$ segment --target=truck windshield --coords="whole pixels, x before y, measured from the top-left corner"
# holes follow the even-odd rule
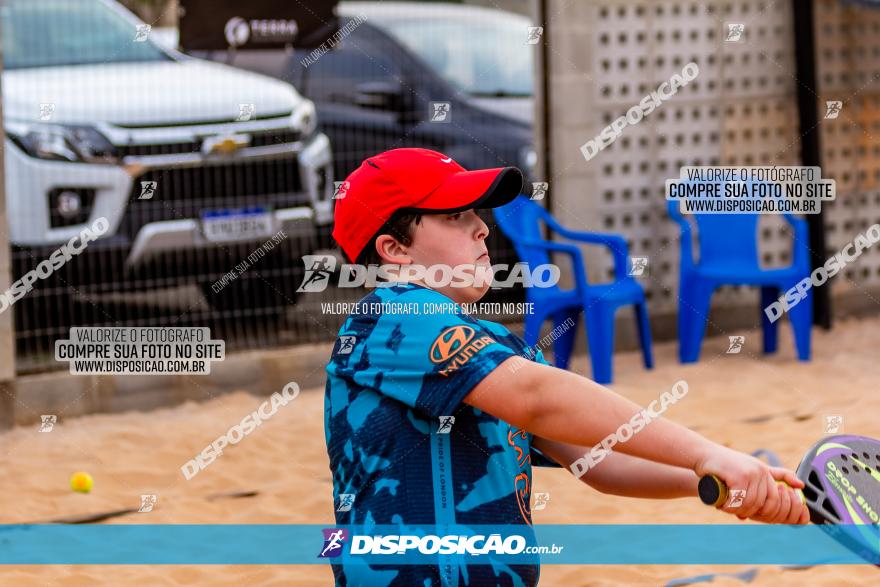
[[[531,96],[533,92],[532,65],[534,47],[526,43],[529,22],[527,18],[500,12],[492,17],[466,20],[438,17],[417,19],[399,18],[378,19],[370,21],[397,39],[427,63],[441,76],[459,90],[474,96],[523,97]]]
[[[136,41],[137,26],[104,0],[0,0],[0,21],[4,67],[8,69],[95,64],[171,60],[169,56],[148,40]]]

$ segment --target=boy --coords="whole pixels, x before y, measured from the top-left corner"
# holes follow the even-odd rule
[[[334,486],[337,524],[395,525],[403,535],[409,525],[518,525],[530,530],[531,464],[561,466],[581,471],[580,479],[602,492],[648,498],[696,497],[698,478],[711,472],[732,487],[746,489],[742,505],[722,509],[739,517],[774,523],[807,523],[810,514],[793,491],[776,480],[800,489],[803,485],[793,473],[719,445],[658,416],[584,473],[580,463],[591,448],[640,411],[641,407],[586,378],[552,366],[502,325],[468,316],[458,305],[477,302],[489,289],[486,283],[445,283],[418,279],[392,279],[392,285],[376,288],[344,322],[326,371],[325,432]],[[473,274],[490,263],[485,242],[489,229],[475,211],[509,203],[522,189],[522,175],[515,167],[467,171],[443,154],[423,149],[394,149],[368,159],[348,177],[347,195],[336,203],[334,238],[350,262],[384,265],[392,277],[415,275],[411,267],[468,266]],[[454,557],[438,558],[438,565],[333,565],[338,585],[536,585],[539,564],[506,565],[484,554],[476,565],[457,564]]]

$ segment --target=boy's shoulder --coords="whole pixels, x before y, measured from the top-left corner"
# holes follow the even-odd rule
[[[461,305],[439,291],[412,283],[402,283],[377,289],[364,296],[348,317],[356,319],[362,318],[373,319],[383,316],[391,318],[411,318],[429,323],[431,319],[451,317],[456,321],[461,320],[481,327],[492,334],[501,337],[515,336],[502,324],[488,320],[476,318],[462,309]]]
[[[478,324],[491,333],[498,336],[516,336],[507,327],[500,323],[482,319],[476,320]]]
[[[525,342],[500,323],[477,318],[465,312],[459,304],[441,292],[420,285],[409,283],[398,283],[379,288],[367,294],[353,306],[348,316],[339,329],[338,338],[351,343],[371,341],[371,345],[380,339],[395,349],[398,345],[394,342],[404,338],[410,343],[431,341],[457,327],[471,327],[460,334],[465,336],[481,332],[518,353],[525,349]]]

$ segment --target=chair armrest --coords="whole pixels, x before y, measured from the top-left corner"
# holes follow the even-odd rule
[[[568,244],[543,240],[529,239],[518,239],[518,243],[523,246],[538,248],[548,251],[565,253],[571,257],[575,278],[576,289],[581,290],[581,284],[587,285],[588,283],[584,269],[584,264],[581,252],[576,246]]]
[[[569,240],[605,246],[611,251],[614,259],[615,275],[616,279],[622,279],[626,277],[629,271],[628,264],[628,243],[624,238],[616,234],[611,234],[577,231],[569,229],[561,225],[554,219],[548,215],[547,220],[548,225],[557,233]]]
[[[792,227],[794,231],[792,249],[793,253],[792,258],[792,266],[801,266],[810,267],[809,226],[805,219],[797,217],[792,214],[784,214],[785,219]]]
[[[667,205],[667,211],[671,219],[679,225],[680,231],[680,264],[681,270],[686,270],[694,267],[692,248],[692,228],[690,223],[680,212],[679,205],[679,201],[670,201]]]

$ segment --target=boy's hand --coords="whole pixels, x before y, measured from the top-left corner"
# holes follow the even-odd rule
[[[804,487],[803,482],[797,478],[793,472],[782,468],[771,467],[754,457],[720,446],[719,445],[697,464],[695,471],[699,477],[709,474],[713,474],[726,483],[732,495],[720,509],[743,519],[748,518],[767,523],[806,524],[809,520],[809,512],[796,490]],[[746,490],[740,495],[736,490]]]
[[[768,523],[797,524],[807,524],[810,519],[810,512],[802,500],[801,494],[797,490],[783,483],[775,484],[780,498],[780,507],[776,512],[769,511],[765,513],[759,510],[758,514],[754,515],[751,519],[761,522]],[[771,472],[778,471],[780,477],[792,474],[791,472],[780,468],[771,467]]]

